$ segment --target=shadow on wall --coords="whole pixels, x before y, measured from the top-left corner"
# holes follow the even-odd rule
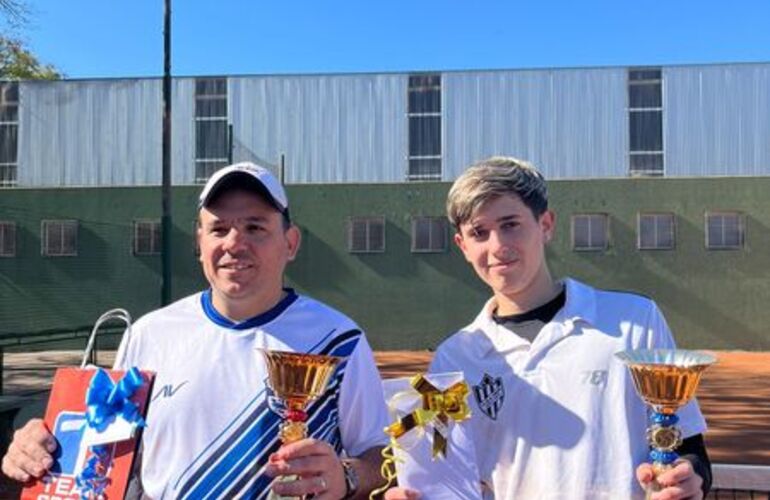
[[[280,156],[270,160],[260,156],[257,154],[241,141],[234,137],[233,140],[233,162],[235,163],[248,161],[269,169],[277,176],[280,176]]]
[[[730,315],[706,300],[692,288],[708,277],[676,275],[684,268],[682,261],[696,259],[703,261],[703,273],[709,272],[708,260],[719,256],[707,253],[702,259],[697,256],[699,250],[693,247],[678,247],[673,250],[618,252],[612,249],[621,245],[630,248],[636,248],[636,229],[617,218],[611,218],[611,248],[606,252],[571,252],[573,259],[580,265],[571,270],[566,258],[560,262],[567,267],[567,273],[580,277],[599,287],[612,282],[612,288],[620,287],[626,290],[649,295],[658,303],[662,310],[671,312],[683,319],[697,331],[693,332],[674,332],[683,347],[690,346],[724,348],[755,348],[764,342],[764,337],[759,331],[754,331],[740,314]],[[677,239],[688,244],[699,240],[696,235],[699,228],[680,216],[677,220]],[[740,276],[749,270],[736,270]],[[719,273],[726,273],[725,269],[717,268]],[[737,263],[745,259],[738,255]]]
[[[287,266],[286,273],[287,278],[297,286],[305,290],[313,290],[316,295],[319,290],[345,294],[346,290],[345,283],[355,278],[348,265],[328,243],[306,228],[301,227],[302,241],[296,259]]]

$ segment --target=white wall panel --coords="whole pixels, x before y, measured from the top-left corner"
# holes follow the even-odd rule
[[[313,76],[239,77],[230,79],[230,105],[234,136],[234,160],[253,160],[278,168],[281,154],[285,155],[285,174],[287,183],[362,182],[396,182],[404,180],[406,167],[406,77],[402,75],[319,75]]]
[[[770,174],[770,64],[728,65],[673,67],[663,67],[664,89],[664,145],[667,176],[764,175]]]
[[[492,155],[506,155],[528,160],[538,166],[549,179],[627,176],[626,155],[628,140],[626,109],[626,73],[624,68],[607,69],[581,69],[445,73],[442,80],[444,115],[444,179],[453,180],[469,164]]]
[[[161,88],[159,79],[121,79],[115,80],[37,82],[21,82],[20,90],[18,170],[20,186],[104,186],[156,184],[160,182],[161,142]]]

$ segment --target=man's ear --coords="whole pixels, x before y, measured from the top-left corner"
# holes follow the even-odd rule
[[[463,237],[459,231],[455,233],[453,238],[454,242],[463,254],[466,260],[470,261],[467,255],[467,247],[466,242]]]
[[[195,242],[196,248],[195,248],[198,258],[199,262],[203,263],[203,258],[200,247],[200,243],[202,230],[202,228],[199,220],[196,225],[195,236]]]
[[[301,232],[296,225],[292,224],[285,232],[286,242],[287,240],[288,257],[288,261],[292,261],[295,259],[301,243]]]
[[[550,242],[554,235],[556,224],[556,214],[550,210],[546,210],[540,217],[538,222],[540,226],[543,233],[543,238],[545,243]]]

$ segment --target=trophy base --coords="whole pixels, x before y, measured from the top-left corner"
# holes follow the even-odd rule
[[[282,496],[270,491],[267,497],[267,500],[304,500],[305,496]],[[281,476],[275,479],[274,482],[292,482],[297,480],[299,476],[293,475],[287,476]]]

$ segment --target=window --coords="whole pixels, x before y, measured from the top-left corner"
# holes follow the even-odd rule
[[[441,180],[441,75],[411,75],[408,81],[408,99],[407,108],[408,130],[408,180]]]
[[[352,253],[373,253],[384,252],[385,248],[385,224],[384,217],[350,217],[348,224],[348,250]]]
[[[638,216],[637,245],[638,249],[645,250],[650,250],[673,249],[675,245],[674,222],[674,215],[670,213],[640,213]]]
[[[629,154],[629,171],[631,175],[663,175],[664,171],[662,115],[663,111],[662,90],[662,78],[660,69],[634,69],[628,71]]]
[[[422,252],[429,253],[445,252],[447,248],[448,223],[445,217],[432,217],[420,216],[418,217],[413,217],[411,226],[412,238],[411,251],[418,253]]]
[[[18,82],[5,82],[0,84],[0,187],[16,186],[17,182],[17,157],[18,135]]]
[[[200,78],[195,80],[195,181],[202,184],[218,169],[230,163],[230,137],[227,116],[227,80],[223,78]]]
[[[607,214],[577,214],[572,216],[571,224],[572,228],[572,244],[573,250],[582,251],[604,251],[608,246],[608,234],[609,224]]]
[[[42,255],[47,256],[77,256],[77,236],[78,222],[75,220],[49,220],[47,221],[42,221],[41,250]]]
[[[743,214],[739,212],[713,212],[706,214],[706,247],[709,249],[739,249],[743,247],[745,239],[745,223]]]
[[[134,221],[133,251],[135,255],[156,255],[160,253],[161,247],[161,222],[158,220],[145,220],[143,221]]]
[[[0,257],[14,257],[16,254],[16,225],[14,222],[4,221],[0,221]]]

